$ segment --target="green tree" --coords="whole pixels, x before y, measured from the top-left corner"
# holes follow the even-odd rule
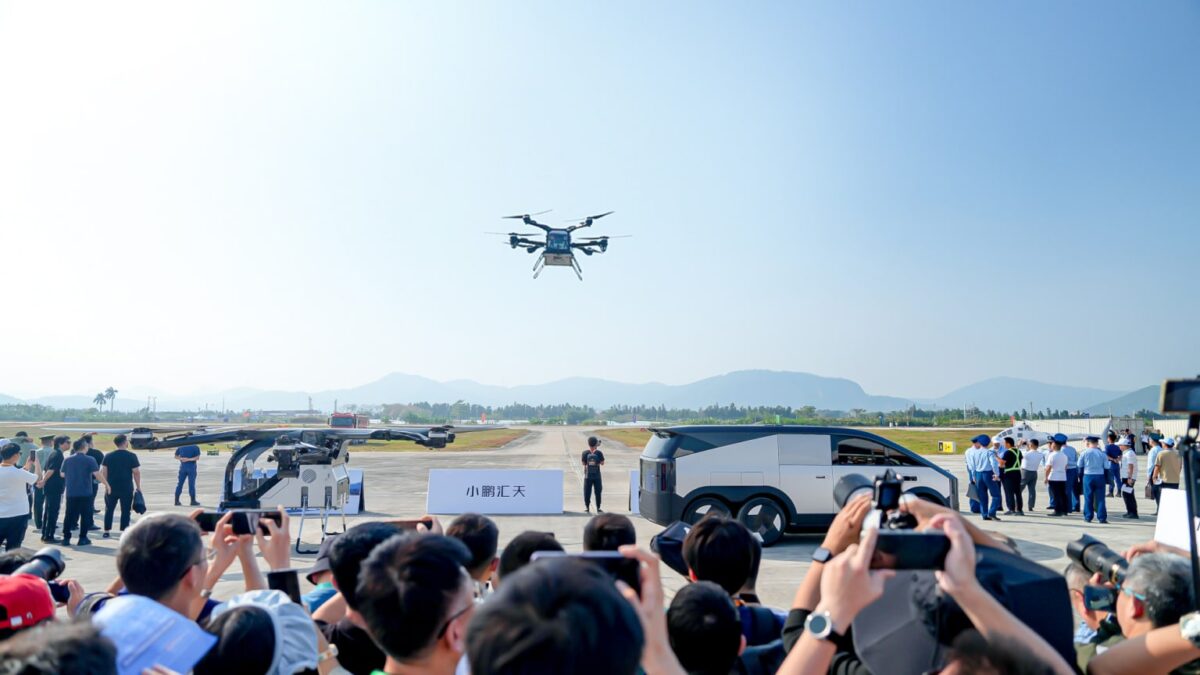
[[[97,393],[93,400],[93,405],[94,403],[98,411],[102,411],[104,407],[108,400],[104,392],[99,392],[101,393]]]
[[[110,412],[113,412],[116,396],[119,391],[110,386],[105,391],[103,394],[110,407]]]

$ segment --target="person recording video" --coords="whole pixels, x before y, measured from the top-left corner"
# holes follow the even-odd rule
[[[605,456],[599,449],[601,442],[597,437],[592,436],[588,438],[588,449],[581,454],[581,461],[584,468],[584,489],[585,511],[590,513],[590,505],[591,495],[594,489],[596,499],[597,513],[602,513],[601,501],[602,487],[601,467],[605,464]]]

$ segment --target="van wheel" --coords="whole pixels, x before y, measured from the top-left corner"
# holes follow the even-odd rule
[[[723,502],[717,498],[705,497],[693,501],[684,512],[681,519],[689,524],[694,525],[707,515],[714,513],[727,517],[731,515],[729,507]]]
[[[786,516],[783,510],[774,499],[766,497],[755,497],[742,506],[738,513],[737,519],[753,533],[757,533],[761,536],[763,547],[770,547],[782,539],[786,526]]]

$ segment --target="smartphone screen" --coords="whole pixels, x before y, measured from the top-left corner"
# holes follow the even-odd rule
[[[942,570],[945,558],[950,548],[950,542],[943,532],[917,532],[910,530],[880,530],[871,567],[876,568],[910,570]]]
[[[206,511],[198,515],[195,519],[202,532],[210,533],[214,531],[217,523],[224,514],[216,512],[210,512]]]
[[[70,596],[70,591],[67,585],[65,584],[54,581],[47,582],[48,583],[52,597],[55,603],[66,603]]]
[[[246,535],[255,533],[255,527],[264,535],[270,533],[260,521],[262,518],[272,519],[278,524],[282,524],[282,518],[278,510],[267,510],[235,510],[229,524],[233,527],[233,533],[237,535]],[[210,512],[206,511],[196,516],[196,521],[203,532],[214,532],[217,522],[226,514],[219,512]]]
[[[297,604],[302,604],[300,591],[298,570],[293,569],[270,571],[267,575],[268,588],[272,590],[279,590],[285,592],[292,601]]]
[[[543,558],[566,557],[578,558],[600,566],[615,580],[621,580],[632,588],[640,595],[640,564],[638,560],[626,557],[618,552],[614,551],[592,551],[577,553],[568,553],[557,551],[537,551],[531,557],[532,562]]]

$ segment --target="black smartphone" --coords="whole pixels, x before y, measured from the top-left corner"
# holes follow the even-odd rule
[[[637,559],[629,558],[615,551],[590,551],[578,553],[569,553],[557,551],[537,551],[531,557],[531,561],[547,558],[564,557],[578,558],[600,566],[615,580],[621,580],[632,588],[640,595],[640,563]]]
[[[419,525],[423,525],[426,531],[430,531],[434,522],[430,519],[409,519],[405,520],[394,520],[387,522],[403,530],[416,531]]]
[[[1085,607],[1090,610],[1097,611],[1112,611],[1115,609],[1116,597],[1116,590],[1108,587],[1092,585],[1086,585],[1083,590]]]
[[[269,534],[269,530],[259,520],[264,519],[270,519],[275,521],[278,526],[282,523],[282,518],[277,509],[263,509],[259,510],[235,510],[230,521],[235,535],[245,535],[255,533],[255,528],[264,535]],[[217,522],[226,514],[219,512],[213,512],[207,511],[198,515],[196,520],[203,532],[214,532]]]
[[[910,530],[880,530],[871,564],[872,568],[908,570],[942,570],[945,558],[950,549],[950,542],[943,532],[918,532]]]
[[[292,601],[297,604],[302,604],[299,581],[298,571],[294,569],[288,569],[267,572],[268,588],[272,590],[279,590],[285,592]]]
[[[70,596],[70,590],[66,584],[55,581],[47,582],[53,599],[55,603],[64,604],[67,602]]]

